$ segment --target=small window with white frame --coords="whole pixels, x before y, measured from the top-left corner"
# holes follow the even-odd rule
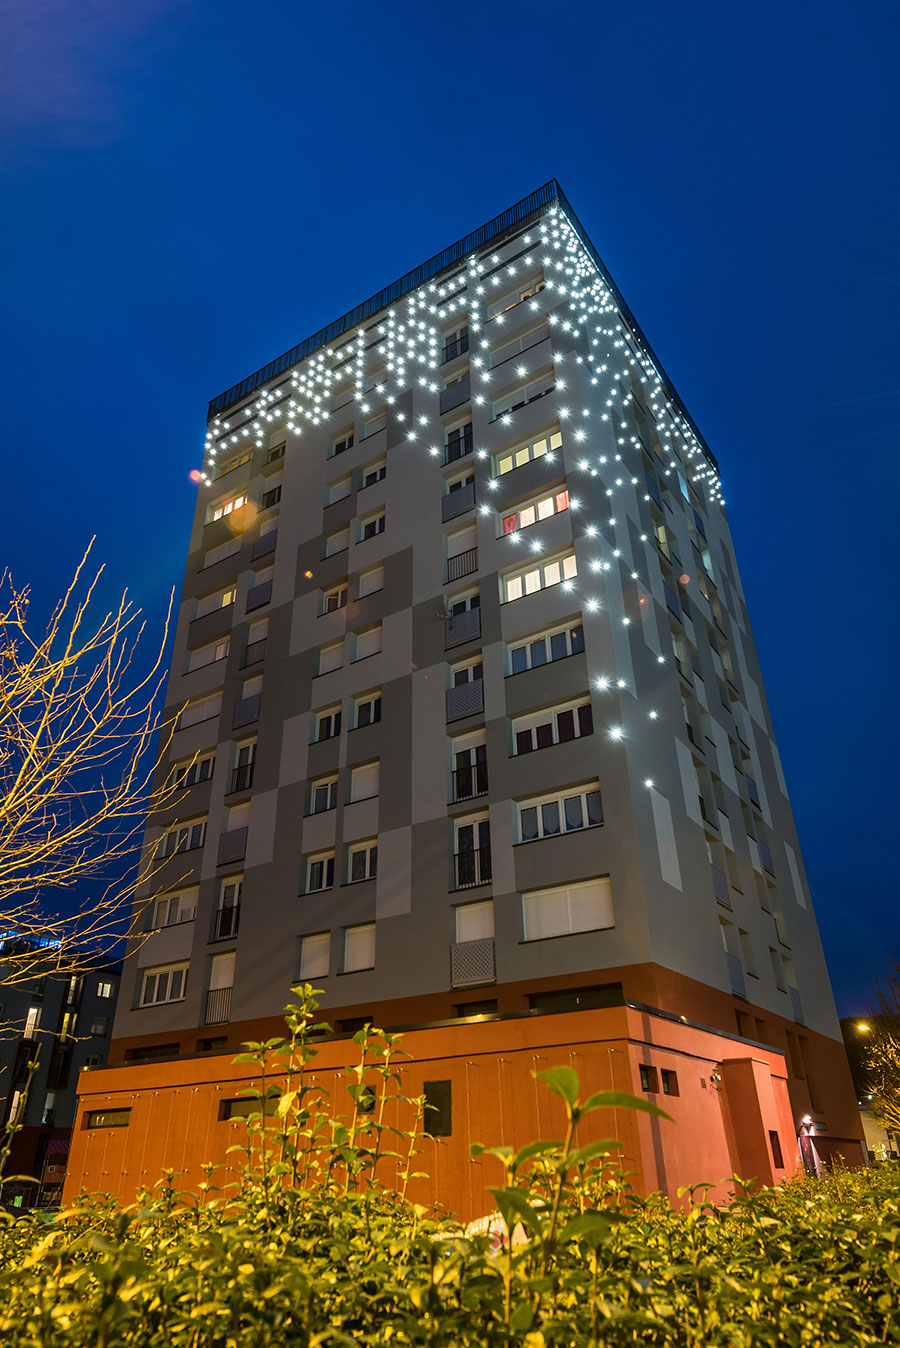
[[[97,987],[97,997],[101,999],[111,999],[114,995],[115,988],[113,982],[109,980],[99,980]]]
[[[615,926],[609,877],[599,877],[594,879],[559,887],[522,893],[523,938],[526,942],[583,932],[607,929]]]
[[[196,608],[195,617],[202,617],[221,608],[227,608],[236,602],[236,586],[233,582],[223,589],[219,589],[207,595],[199,597],[196,601]]]
[[[327,931],[306,935],[298,939],[300,946],[298,976],[302,981],[327,977],[330,971],[331,933]]]
[[[181,760],[171,766],[166,783],[167,787],[172,788],[188,787],[197,783],[205,781],[212,777],[216,758],[215,750],[208,750],[200,753],[193,758]]]
[[[204,817],[175,825],[163,834],[159,849],[164,857],[168,857],[177,853],[198,849],[204,846],[207,821]]]
[[[315,814],[325,812],[336,808],[338,791],[338,774],[335,773],[315,780],[310,783],[310,793],[309,814]]]
[[[223,637],[214,642],[189,652],[188,665],[189,672],[198,669],[227,658],[230,647],[230,637]]]
[[[335,859],[335,854],[333,850],[312,855],[307,859],[306,874],[306,893],[312,893],[332,888],[334,883]]]
[[[342,717],[340,703],[320,710],[314,714],[314,728],[315,732],[314,743],[336,737],[340,734]]]
[[[376,759],[371,762],[352,767],[350,771],[350,802],[356,802],[371,799],[377,797],[379,793],[380,773],[380,761]]]
[[[342,667],[344,662],[344,638],[340,640],[319,648],[318,659],[317,676],[333,671]]]
[[[377,858],[378,852],[377,839],[372,839],[351,844],[348,849],[348,868],[347,879],[348,883],[354,883],[375,878],[377,874]]]
[[[586,697],[576,702],[546,709],[516,718],[512,723],[513,739],[513,751],[515,755],[532,752],[594,733],[591,700]]]
[[[173,925],[191,920],[196,916],[197,889],[162,896],[156,900],[154,915],[154,928],[160,928]]]
[[[538,458],[548,456],[550,462],[554,461],[556,453],[562,449],[562,435],[558,429],[541,435],[535,439],[513,449],[504,451],[495,456],[495,467],[497,475],[501,476]]]
[[[349,546],[349,542],[350,534],[349,525],[346,525],[341,528],[326,536],[324,541],[325,543],[325,557],[331,556],[346,550]]]
[[[516,674],[584,651],[584,633],[580,622],[539,633],[525,640],[511,641],[508,646],[510,674]]]
[[[359,537],[360,541],[365,541],[384,533],[386,517],[382,507],[379,511],[361,520]]]
[[[375,962],[376,926],[374,922],[344,928],[343,973],[373,969]]]
[[[571,583],[577,575],[577,563],[574,551],[537,564],[531,563],[501,574],[501,590],[502,602],[512,602],[545,588],[560,584],[567,589],[571,589]]]
[[[357,696],[354,702],[354,728],[361,728],[379,722],[381,718],[381,705],[382,701],[380,688]]]
[[[516,803],[518,842],[524,843],[600,825],[604,822],[599,784],[595,782],[582,787],[558,791]]]
[[[450,666],[450,687],[459,687],[465,684],[479,681],[483,679],[483,664],[482,655],[480,652],[461,661],[455,662]]]
[[[361,471],[361,477],[360,490],[365,489],[385,479],[387,468],[386,457],[383,456],[366,466]]]
[[[381,623],[377,623],[362,631],[354,634],[353,638],[354,646],[354,652],[353,656],[354,662],[358,662],[382,651],[382,640],[383,632]]]
[[[140,1002],[141,1007],[183,1000],[186,994],[188,971],[189,966],[187,962],[180,964],[145,969],[142,974]]]
[[[385,570],[383,563],[359,574],[358,597],[363,598],[370,594],[383,590]]]
[[[502,515],[502,535],[512,534],[569,509],[570,502],[568,489],[563,487],[534,498],[519,507],[514,511]]]
[[[322,599],[321,612],[325,614],[336,611],[346,606],[348,597],[347,581],[344,580],[322,592]]]
[[[332,441],[332,456],[337,456],[347,451],[353,447],[354,443],[354,432],[352,427],[339,431]]]
[[[474,469],[469,469],[462,473],[458,473],[446,479],[446,494],[451,495],[474,483]]]
[[[555,374],[551,368],[540,372],[503,393],[492,402],[492,416],[494,420],[501,419],[505,420],[521,408],[538,400],[554,390],[556,386]]]
[[[492,938],[494,934],[494,911],[492,898],[472,903],[457,905],[454,911],[455,927],[455,941],[459,943]]]
[[[327,499],[326,504],[330,505],[350,496],[352,489],[352,479],[349,475],[329,484],[327,491]]]

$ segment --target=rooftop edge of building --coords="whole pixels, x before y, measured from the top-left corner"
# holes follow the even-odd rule
[[[555,178],[543,185],[500,214],[439,252],[423,263],[215,397],[209,403],[208,416],[210,420],[333,341],[437,276],[469,255],[473,250],[488,246],[507,234],[526,227],[555,203],[560,206],[614,297],[622,315],[657,371],[669,397],[690,426],[710,464],[718,472],[718,463],[659,360]]]

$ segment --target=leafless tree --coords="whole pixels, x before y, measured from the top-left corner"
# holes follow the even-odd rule
[[[891,961],[884,976],[876,985],[877,1013],[868,1018],[867,1044],[863,1059],[871,1099],[869,1103],[873,1114],[887,1131],[900,1134],[900,959],[896,955]]]

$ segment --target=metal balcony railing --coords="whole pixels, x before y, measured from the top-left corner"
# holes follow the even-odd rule
[[[495,942],[493,937],[479,939],[452,944],[450,948],[451,960],[451,985],[456,988],[496,982],[495,953]]]
[[[239,727],[248,724],[257,719],[259,713],[261,694],[256,693],[237,702],[234,707],[232,723],[233,728]]]
[[[763,841],[758,842],[760,858],[766,871],[773,875],[775,874],[774,865],[771,851],[769,845]]]
[[[463,354],[469,350],[469,336],[468,332],[464,332],[459,337],[448,343],[443,347],[442,358],[442,363],[445,363],[453,359],[457,356]]]
[[[232,769],[230,789],[230,793],[236,792],[248,789],[252,786],[255,763],[251,763],[240,765]]]
[[[471,425],[466,425],[458,435],[451,435],[447,442],[445,458],[445,465],[472,453],[473,448],[473,431]]]
[[[267,642],[267,638],[264,637],[254,642],[250,643],[246,648],[242,667],[246,667],[264,660]]]
[[[805,1019],[798,989],[790,985],[788,989],[793,1014],[795,1021],[801,1024],[805,1024]]]
[[[473,481],[451,491],[442,498],[442,518],[444,522],[454,518],[474,508],[475,502],[475,485]]]
[[[453,687],[447,690],[446,697],[446,720],[450,721],[484,710],[484,688],[482,679],[476,679]]]
[[[445,624],[445,648],[454,647],[479,636],[481,632],[481,608],[473,608],[459,614],[448,617]]]
[[[246,611],[249,612],[265,605],[271,600],[272,590],[272,580],[270,579],[254,586],[248,591],[246,605]]]
[[[215,915],[213,941],[219,941],[231,939],[237,935],[239,929],[240,911],[240,903],[220,908]]]
[[[483,763],[474,763],[454,770],[452,774],[453,790],[453,801],[457,802],[469,800],[487,794],[488,788],[487,765]]]
[[[264,535],[256,539],[251,546],[251,561],[267,555],[275,551],[277,543],[278,530],[272,530]]]
[[[476,571],[478,566],[478,550],[476,546],[447,559],[447,584],[452,582]]]
[[[222,1024],[228,1022],[230,1016],[232,993],[232,987],[210,989],[207,994],[204,1023],[206,1025]]]
[[[713,889],[716,899],[728,907],[732,907],[730,896],[728,881],[726,874],[719,867],[712,866]]]
[[[461,889],[475,887],[489,883],[492,877],[491,858],[491,850],[489,846],[456,853],[455,858],[456,889]]]
[[[737,956],[728,953],[726,954],[731,988],[732,992],[746,999],[746,991],[743,970],[740,960]]]
[[[245,855],[248,829],[246,826],[231,830],[220,834],[217,858],[217,865],[229,864],[243,859]]]
[[[442,391],[439,396],[439,412],[442,416],[446,412],[469,401],[471,393],[469,376],[466,376]]]

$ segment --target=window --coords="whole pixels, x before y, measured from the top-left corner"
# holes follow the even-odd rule
[[[469,335],[468,328],[463,327],[444,334],[444,345],[442,351],[442,363],[449,361],[469,350]]]
[[[334,881],[335,853],[331,851],[308,858],[306,892],[311,893],[332,888]]]
[[[335,737],[340,734],[341,726],[341,711],[340,706],[327,708],[315,714],[315,743]]]
[[[515,674],[584,651],[584,636],[581,624],[543,633],[526,641],[509,645],[510,673]]]
[[[325,541],[325,556],[327,557],[345,550],[349,547],[349,524],[326,536]]]
[[[230,642],[229,638],[224,638],[218,641],[198,649],[189,653],[189,663],[188,667],[190,671],[201,668],[226,658],[229,652]]]
[[[27,1011],[25,1022],[24,1037],[29,1038],[33,1037],[40,1023],[41,1008],[37,1006],[30,1006]]]
[[[465,684],[483,680],[483,670],[482,655],[478,653],[467,660],[451,666],[450,676],[452,687],[459,687]]]
[[[382,458],[362,470],[361,490],[383,480],[386,476],[386,459]]]
[[[304,981],[328,976],[330,969],[330,958],[331,936],[329,931],[305,936],[300,939],[299,978]]]
[[[246,450],[227,460],[222,461],[218,466],[218,470],[215,476],[220,477],[224,475],[247,462],[251,459],[251,452]]]
[[[360,537],[362,542],[372,538],[384,532],[385,526],[385,514],[383,511],[366,519],[361,522],[361,532]]]
[[[140,1006],[146,1006],[181,1000],[185,997],[188,969],[188,963],[170,966],[143,970]]]
[[[496,470],[498,475],[502,475],[545,455],[553,455],[562,448],[562,437],[559,430],[544,435],[531,442],[502,453],[496,457]]]
[[[375,797],[379,794],[380,768],[379,759],[374,762],[351,768],[350,795],[350,801],[354,802],[369,799]]]
[[[576,791],[567,791],[546,796],[536,800],[518,804],[519,841],[526,842],[602,824],[603,816],[599,786],[592,785]]]
[[[352,428],[341,433],[332,441],[333,451],[333,455],[338,455],[352,448],[354,443],[354,434]]]
[[[314,780],[310,785],[310,814],[324,812],[336,808],[338,788],[338,774]]]
[[[543,710],[517,719],[513,722],[514,750],[516,754],[531,752],[593,733],[592,707],[588,699],[579,703],[559,708]]]
[[[131,1108],[122,1108],[120,1109],[112,1109],[91,1111],[87,1112],[85,1125],[86,1129],[96,1129],[120,1127],[127,1127],[130,1122]]]
[[[492,405],[492,414],[494,419],[504,417],[553,391],[555,387],[555,377],[551,369],[503,394]]]
[[[490,826],[489,816],[485,815],[473,819],[457,822],[455,828],[455,846],[456,888],[461,889],[490,883],[492,877]]]
[[[346,606],[348,597],[347,582],[343,581],[337,585],[323,592],[322,613],[328,613]]]
[[[662,1091],[663,1095],[678,1096],[679,1094],[677,1074],[674,1070],[665,1069],[661,1069],[660,1073],[661,1079]]]
[[[528,941],[612,927],[614,923],[609,877],[600,877],[592,880],[567,886],[523,893],[522,900],[524,940]]]
[[[510,534],[569,509],[569,494],[567,489],[560,489],[532,501],[510,514],[503,517],[503,535]]]
[[[640,1083],[642,1091],[649,1093],[658,1093],[659,1089],[657,1068],[644,1064],[640,1064],[639,1069]]]
[[[100,980],[97,986],[97,997],[103,999],[109,999],[113,997],[114,993],[114,985],[111,981],[105,980]]]
[[[772,1153],[774,1167],[780,1169],[784,1169],[783,1155],[779,1135],[777,1130],[768,1130],[768,1134]]]
[[[158,899],[155,906],[154,925],[157,929],[193,919],[196,907],[195,901],[197,890],[184,894],[168,895]]]
[[[344,639],[320,648],[318,655],[318,664],[317,673],[321,675],[342,667],[344,656]]]
[[[344,928],[344,948],[343,971],[348,972],[370,969],[375,965],[375,946],[376,930],[375,923],[368,923]]]
[[[457,943],[490,938],[494,937],[494,923],[493,900],[489,899],[474,903],[458,905],[455,910],[455,939]]]
[[[195,758],[183,760],[173,765],[169,773],[166,783],[168,787],[186,787],[209,779],[212,775],[215,763],[215,750],[210,750],[200,754]]]
[[[224,880],[221,885],[215,920],[213,939],[218,940],[232,939],[238,932],[243,882],[243,876],[235,876]]]
[[[473,446],[473,433],[471,421],[464,425],[452,428],[448,433],[446,448],[445,462],[450,463],[472,452]]]
[[[284,455],[286,446],[284,442],[269,449],[265,457],[264,463],[268,465],[281,459]]]
[[[108,1027],[108,1017],[100,1016],[94,1018],[91,1022],[89,1031],[91,1036],[101,1036],[106,1035]]]
[[[221,712],[222,696],[222,690],[190,700],[183,710],[177,728],[182,729],[217,716]]]
[[[466,735],[450,740],[452,760],[452,800],[456,802],[471,799],[486,794],[488,789],[485,733],[484,728]]]
[[[256,1114],[261,1114],[267,1117],[274,1117],[279,1101],[277,1097],[270,1097],[265,1100],[251,1096],[222,1101],[220,1117],[223,1121],[250,1118]]]
[[[374,878],[377,874],[377,841],[373,840],[362,843],[352,844],[349,850],[348,884]]]
[[[273,507],[280,502],[282,493],[282,486],[280,483],[267,491],[262,495],[260,507],[261,511],[265,511]]]
[[[162,836],[162,856],[167,857],[177,852],[182,852],[199,848],[204,845],[207,820],[204,818],[176,825]]]
[[[427,1081],[423,1083],[423,1092],[425,1099],[425,1109],[423,1121],[423,1130],[426,1135],[433,1137],[448,1137],[452,1135],[452,1083],[449,1079],[439,1081]]]
[[[554,560],[518,569],[503,576],[501,581],[503,602],[510,602],[548,587],[573,580],[577,574],[577,564],[574,552]]]
[[[250,789],[253,784],[257,743],[255,738],[235,746],[234,764],[228,789],[228,794]]]
[[[327,504],[332,504],[351,495],[352,485],[352,478],[348,476],[330,484],[329,483],[327,494]]]
[[[361,598],[383,589],[384,583],[384,564],[380,565],[360,574],[359,578],[358,595]]]
[[[236,599],[236,585],[230,585],[229,587],[200,598],[196,601],[196,617],[202,617],[209,613],[232,605]]]
[[[535,297],[546,287],[542,272],[534,280],[497,300],[493,301],[488,307],[487,314],[488,320],[504,313],[518,304]]]
[[[467,612],[480,610],[480,593],[475,590],[467,594],[454,597],[449,601],[449,618],[452,620],[460,617]]]
[[[248,498],[246,490],[240,491],[242,492],[210,506],[207,522],[213,522],[232,513],[246,504]]]
[[[355,650],[354,661],[360,661],[381,651],[382,647],[382,624],[379,623],[355,635]]]
[[[381,692],[379,690],[361,696],[355,700],[355,728],[359,728],[381,721]]]
[[[87,1054],[84,1059],[84,1067],[89,1068],[99,1066],[101,1062],[101,1054]]]

